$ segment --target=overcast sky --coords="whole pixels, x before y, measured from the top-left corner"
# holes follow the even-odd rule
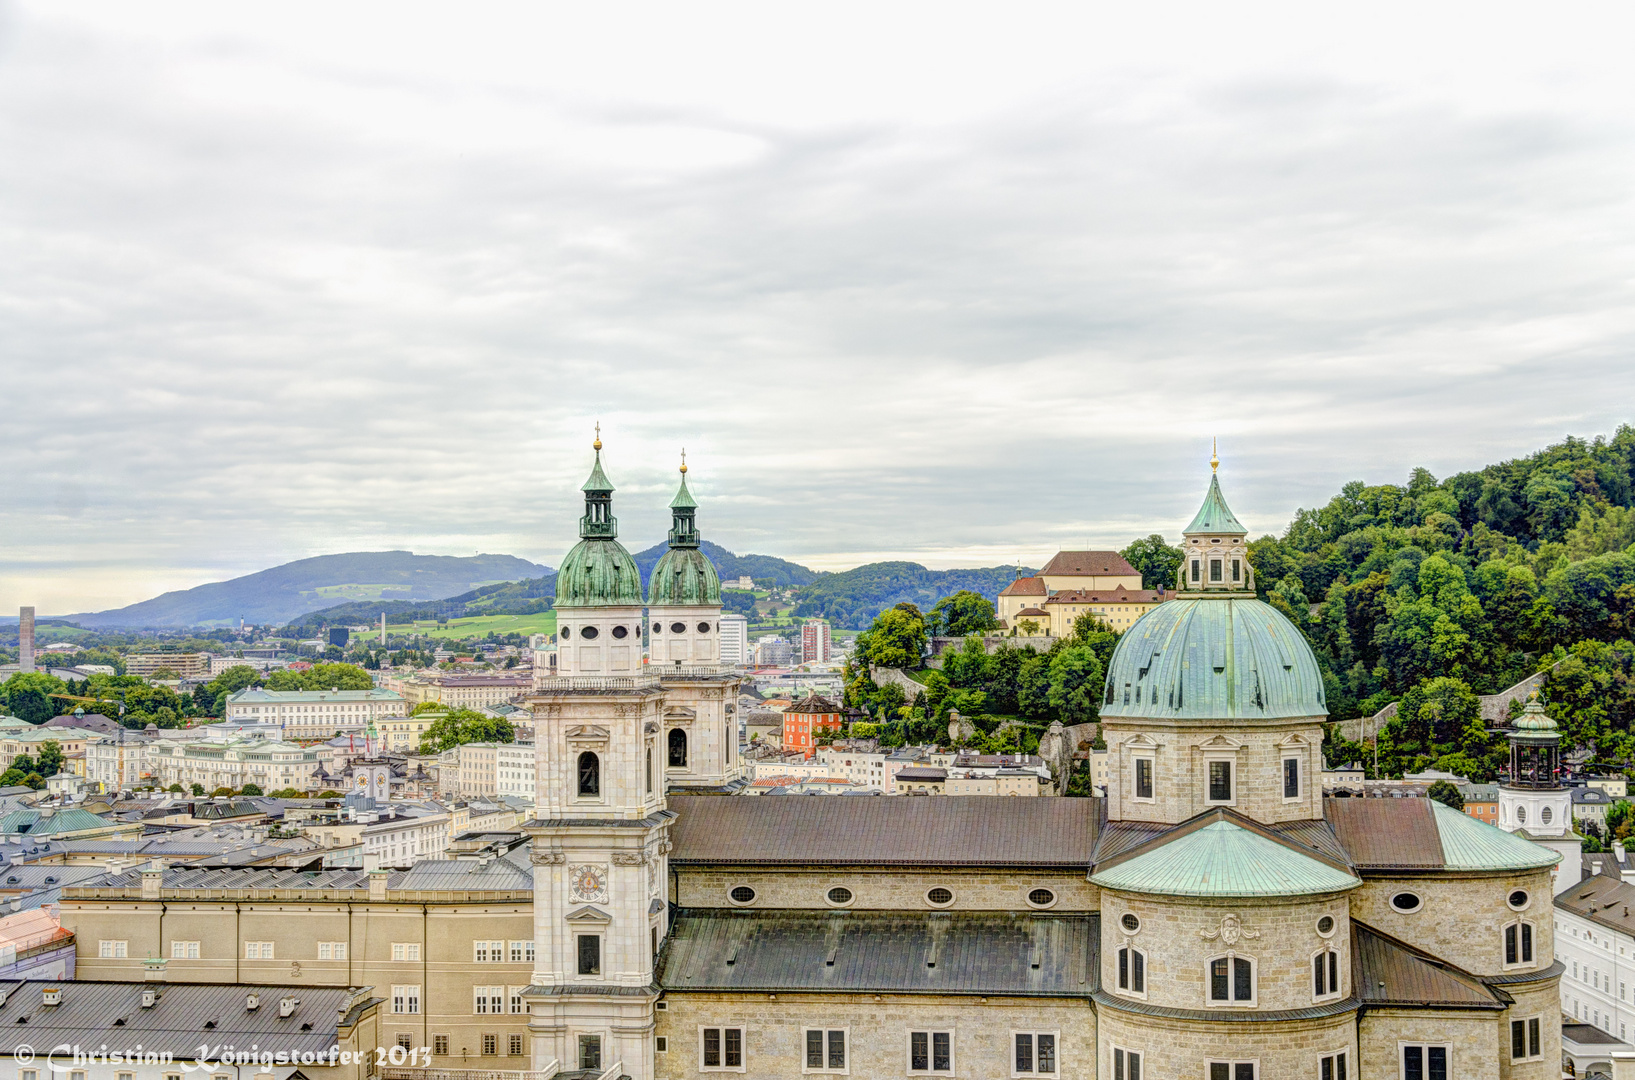
[[[905,557],[938,567],[1040,561],[1060,547],[1121,545],[1154,530],[1176,539],[1207,484],[1210,436],[1220,436],[1227,499],[1253,532],[1281,532],[1295,508],[1325,501],[1346,479],[1400,483],[1420,463],[1440,476],[1526,453],[1569,434],[1610,433],[1635,412],[1635,73],[1620,5],[1302,5],[602,4],[113,4],[0,5],[0,612],[94,610],[320,553],[397,548],[435,554],[508,553],[555,565],[572,542],[595,423],[600,420],[623,538],[633,549],[663,539],[679,450],[686,447],[706,538],[827,568]]]

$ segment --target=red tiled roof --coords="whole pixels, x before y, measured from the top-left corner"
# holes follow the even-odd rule
[[[1046,586],[1040,578],[1035,576],[1019,578],[1006,585],[999,595],[1003,596],[1020,595],[1033,595],[1044,596],[1047,592]]]
[[[1061,551],[1056,554],[1038,574],[1042,576],[1083,576],[1100,575],[1129,576],[1139,574],[1124,557],[1115,551]]]
[[[1061,590],[1044,601],[1048,604],[1065,603],[1156,603],[1166,598],[1165,594],[1155,590],[1137,590],[1114,589],[1097,591],[1081,590]]]
[[[817,714],[825,714],[838,713],[842,711],[839,705],[813,692],[783,711],[787,713],[802,714],[806,713]]]
[[[1046,616],[1048,613],[1037,607],[1031,606],[1017,611],[1017,617],[1026,616]]]

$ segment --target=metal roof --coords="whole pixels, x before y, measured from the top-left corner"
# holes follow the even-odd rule
[[[1222,819],[1208,822],[1195,829],[1177,829],[1092,874],[1090,881],[1103,888],[1160,895],[1208,897],[1263,897],[1318,894],[1343,891],[1362,885],[1356,876],[1232,821]]]
[[[1426,800],[1432,809],[1440,836],[1445,870],[1520,870],[1552,867],[1561,860],[1558,853],[1433,800]]]
[[[338,1018],[370,1000],[366,990],[312,986],[206,985],[69,981],[0,982],[7,998],[0,1006],[0,1022],[15,1032],[14,1039],[46,1047],[62,1044],[92,1046],[110,1043],[113,1034],[146,1052],[172,1052],[179,1060],[192,1057],[200,1046],[259,1044],[261,1050],[325,1053],[337,1042]],[[61,990],[60,1005],[43,1005],[43,991],[50,986]],[[290,1016],[280,1017],[279,1001],[289,995],[299,1002]],[[157,999],[151,1007],[142,1008],[142,993],[157,990]],[[258,994],[258,1009],[247,1009],[247,996]]]
[[[1121,637],[1108,666],[1101,717],[1211,719],[1262,719],[1327,716],[1323,678],[1311,648],[1289,620],[1269,604],[1247,597],[1180,596],[1149,610]]]
[[[664,947],[657,982],[668,991],[702,990],[879,992],[1088,997],[1099,985],[1099,916],[1011,912],[957,912],[761,911],[680,909]]]
[[[1212,474],[1210,485],[1203,503],[1192,521],[1183,531],[1183,535],[1206,533],[1247,535],[1247,530],[1238,520],[1226,504],[1218,482],[1218,474]]]
[[[1503,992],[1494,990],[1477,977],[1363,924],[1352,921],[1354,993],[1364,1005],[1406,1005],[1493,1009],[1504,1009],[1509,999]]]
[[[1430,800],[1422,798],[1394,799],[1370,798],[1331,798],[1324,799],[1324,813],[1340,844],[1358,869],[1440,869],[1443,864],[1442,844]]]
[[[1635,886],[1624,882],[1618,876],[1594,876],[1567,889],[1554,899],[1555,906],[1590,920],[1605,927],[1635,938],[1635,916],[1631,916],[1631,905],[1635,905]]]
[[[531,891],[533,887],[531,864],[527,869],[507,859],[491,858],[487,860],[420,860],[393,882],[391,888],[407,891]]]
[[[672,796],[667,803],[679,816],[671,827],[671,864],[944,865],[1086,867],[1095,844],[1098,799],[967,796],[950,799],[727,798],[706,796]]]

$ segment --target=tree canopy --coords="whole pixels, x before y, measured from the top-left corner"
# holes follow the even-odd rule
[[[494,742],[511,743],[515,741],[515,730],[512,724],[504,718],[492,717],[474,710],[456,709],[432,722],[421,735],[420,753],[434,753],[448,750],[462,744],[474,742]]]

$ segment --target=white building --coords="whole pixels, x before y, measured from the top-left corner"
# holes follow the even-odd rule
[[[801,632],[801,663],[806,664],[819,664],[829,662],[831,648],[830,627],[823,619],[808,619],[803,625]]]
[[[279,722],[287,739],[325,739],[346,728],[358,728],[390,716],[401,716],[407,712],[403,696],[390,690],[273,691],[259,688],[248,688],[231,695],[228,700],[225,720],[265,720]]]
[[[447,753],[445,766],[450,772],[449,782],[440,783],[439,788],[443,793],[469,799],[505,795],[533,800],[535,784],[535,751],[532,743],[475,742],[460,745]]]
[[[136,786],[143,782],[149,771],[148,749],[155,741],[153,737],[139,731],[122,728],[119,732],[104,735],[87,741],[85,750],[86,778],[96,784],[101,792],[109,793]]]
[[[750,660],[747,633],[748,622],[746,617],[740,614],[724,613],[719,616],[721,663],[736,666],[748,664]]]
[[[780,636],[767,636],[760,639],[755,645],[755,664],[762,666],[779,667],[789,665],[793,658],[793,651],[789,642]]]
[[[1560,984],[1562,1013],[1627,1043],[1635,1032],[1635,918],[1627,914],[1635,903],[1635,886],[1612,876],[1594,876],[1566,890],[1555,898],[1555,957],[1565,967]],[[1579,1075],[1587,1075],[1581,1065]]]
[[[250,739],[224,741],[156,742],[146,749],[152,781],[163,787],[179,784],[186,788],[197,783],[207,792],[223,787],[239,790],[247,783],[254,783],[265,792],[293,787],[302,790],[309,788],[318,765],[318,753],[315,749],[277,741]]]

